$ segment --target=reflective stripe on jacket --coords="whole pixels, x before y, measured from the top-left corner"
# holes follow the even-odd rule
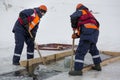
[[[33,20],[31,20],[33,21],[29,23],[29,27],[32,29],[39,23],[40,19],[40,18],[34,9],[35,16]]]

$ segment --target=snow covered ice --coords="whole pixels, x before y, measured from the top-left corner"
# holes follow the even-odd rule
[[[82,3],[87,6],[90,10],[92,10],[95,16],[100,22],[100,34],[97,46],[98,46],[99,50],[104,50],[115,51],[120,52],[120,35],[119,37],[120,31],[120,26],[119,21],[120,15],[120,1],[118,0],[73,0],[75,1],[69,0],[68,1],[62,0],[23,0],[25,1],[17,0],[0,0],[0,22],[1,26],[0,33],[0,55],[1,53],[0,60],[1,62],[0,67],[0,71],[2,71],[3,67],[8,64],[11,64],[12,62],[12,58],[14,51],[14,34],[12,33],[12,29],[16,20],[18,17],[18,13],[22,10],[28,8],[38,7],[40,4],[44,4],[47,5],[48,9],[48,11],[41,21],[39,27],[37,34],[36,41],[38,44],[51,43],[55,42],[60,43],[66,43],[70,44],[72,43],[71,36],[72,32],[70,21],[70,17],[69,17],[75,10],[75,8],[78,3]],[[120,75],[120,70],[119,65],[120,67],[120,61],[118,61],[118,62],[110,64],[107,66],[103,67],[103,71],[101,72],[96,72],[92,71],[84,73],[85,74],[81,77],[74,77],[68,76],[67,72],[61,74],[54,77],[46,80],[55,80],[56,77],[59,77],[58,80],[64,80],[64,78],[67,78],[69,80],[75,80],[80,78],[82,80],[113,80],[111,79],[117,80],[120,78],[119,73]],[[25,45],[21,58],[22,56],[22,60],[25,60],[26,58],[26,47]],[[43,50],[42,55],[49,55],[54,53],[50,52],[49,54],[43,54],[45,53]],[[77,44],[79,40],[75,40],[76,44]],[[38,54],[35,54],[35,57],[38,57]],[[7,80],[7,77],[6,79],[2,79],[3,80]],[[1,77],[0,76],[0,80],[1,80]]]

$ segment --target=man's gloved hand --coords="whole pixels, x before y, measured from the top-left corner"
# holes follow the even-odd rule
[[[80,37],[77,33],[73,33],[75,34],[72,34],[72,39],[75,39]]]

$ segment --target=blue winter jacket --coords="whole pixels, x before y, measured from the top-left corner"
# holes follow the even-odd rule
[[[12,31],[13,33],[18,32],[25,34],[27,33],[28,35],[28,33],[24,26],[20,24],[21,23],[17,20],[14,26]],[[30,16],[34,13],[34,9],[26,9],[22,11],[21,10],[20,14],[24,14],[26,16]],[[38,28],[39,22],[31,31],[32,35],[35,36]],[[36,12],[41,16],[39,16],[41,19],[42,16],[39,11],[41,11],[37,8],[35,8]]]
[[[80,40],[87,40],[93,43],[97,43],[98,38],[99,34],[99,30],[89,28],[85,28],[83,24],[80,28],[81,28],[80,31]],[[81,9],[77,10],[71,15],[70,16],[71,20],[71,24],[72,28],[76,28],[77,26],[78,18],[79,20],[80,16],[82,16],[82,11],[80,10],[85,9],[89,9],[87,8],[86,8],[84,5]]]

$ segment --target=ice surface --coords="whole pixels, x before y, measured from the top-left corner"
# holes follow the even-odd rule
[[[44,80],[57,80],[55,79],[60,80],[114,80],[112,79],[117,80],[119,80],[120,76],[119,78],[120,73],[119,69],[120,71],[120,66],[119,68],[120,64],[120,61],[117,61],[117,62],[110,64],[106,66],[102,67],[102,71],[98,72],[100,71],[93,71],[95,70],[88,71],[83,74],[83,76],[70,76],[69,77],[68,72],[64,72],[60,74],[47,79]]]
[[[58,43],[72,43],[71,35],[72,33],[72,29],[69,27],[71,26],[70,21],[70,17],[69,17],[75,10],[76,4],[81,3],[85,4],[88,8],[94,12],[92,13],[96,13],[98,14],[94,14],[100,23],[100,34],[97,46],[98,46],[98,49],[103,50],[117,51],[120,52],[120,36],[119,38],[120,30],[119,32],[120,28],[119,20],[120,16],[119,17],[120,11],[120,1],[118,0],[80,0],[73,0],[75,1],[69,0],[68,1],[62,0],[40,0],[42,1],[34,0],[30,0],[32,1],[26,0],[23,1],[19,0],[0,0],[0,26],[1,24],[0,31],[0,60],[1,62],[0,67],[0,71],[2,71],[2,68],[7,64],[11,64],[12,62],[12,57],[14,53],[14,34],[12,33],[12,29],[16,20],[18,17],[18,13],[23,9],[27,8],[31,8],[39,6],[41,4],[45,4],[48,6],[48,10],[47,14],[43,17],[40,23],[40,27],[38,30],[38,32],[36,38],[36,42],[40,44],[57,42]],[[104,67],[102,73],[91,71],[87,73],[83,74],[86,76],[80,77],[75,77],[67,76],[67,73],[63,73],[59,75],[62,75],[57,77],[57,76],[55,77],[59,80],[65,80],[65,78],[68,78],[68,80],[78,80],[79,78],[82,80],[112,80],[110,79],[118,80],[120,77],[119,75],[120,73],[119,65],[120,63],[118,62],[113,65]],[[26,45],[25,45],[21,58],[21,60],[25,60],[26,58]],[[54,52],[55,51],[49,53],[49,51],[47,52],[41,51],[41,52],[43,56],[53,54]],[[8,4],[7,11],[4,3]],[[35,53],[35,57],[38,57],[38,55],[36,51]],[[75,43],[78,44],[78,41],[80,40],[75,40]],[[11,80],[7,78],[6,79],[1,79],[3,80]],[[90,77],[89,74],[92,74]],[[48,80],[52,80],[54,79],[50,79]]]

